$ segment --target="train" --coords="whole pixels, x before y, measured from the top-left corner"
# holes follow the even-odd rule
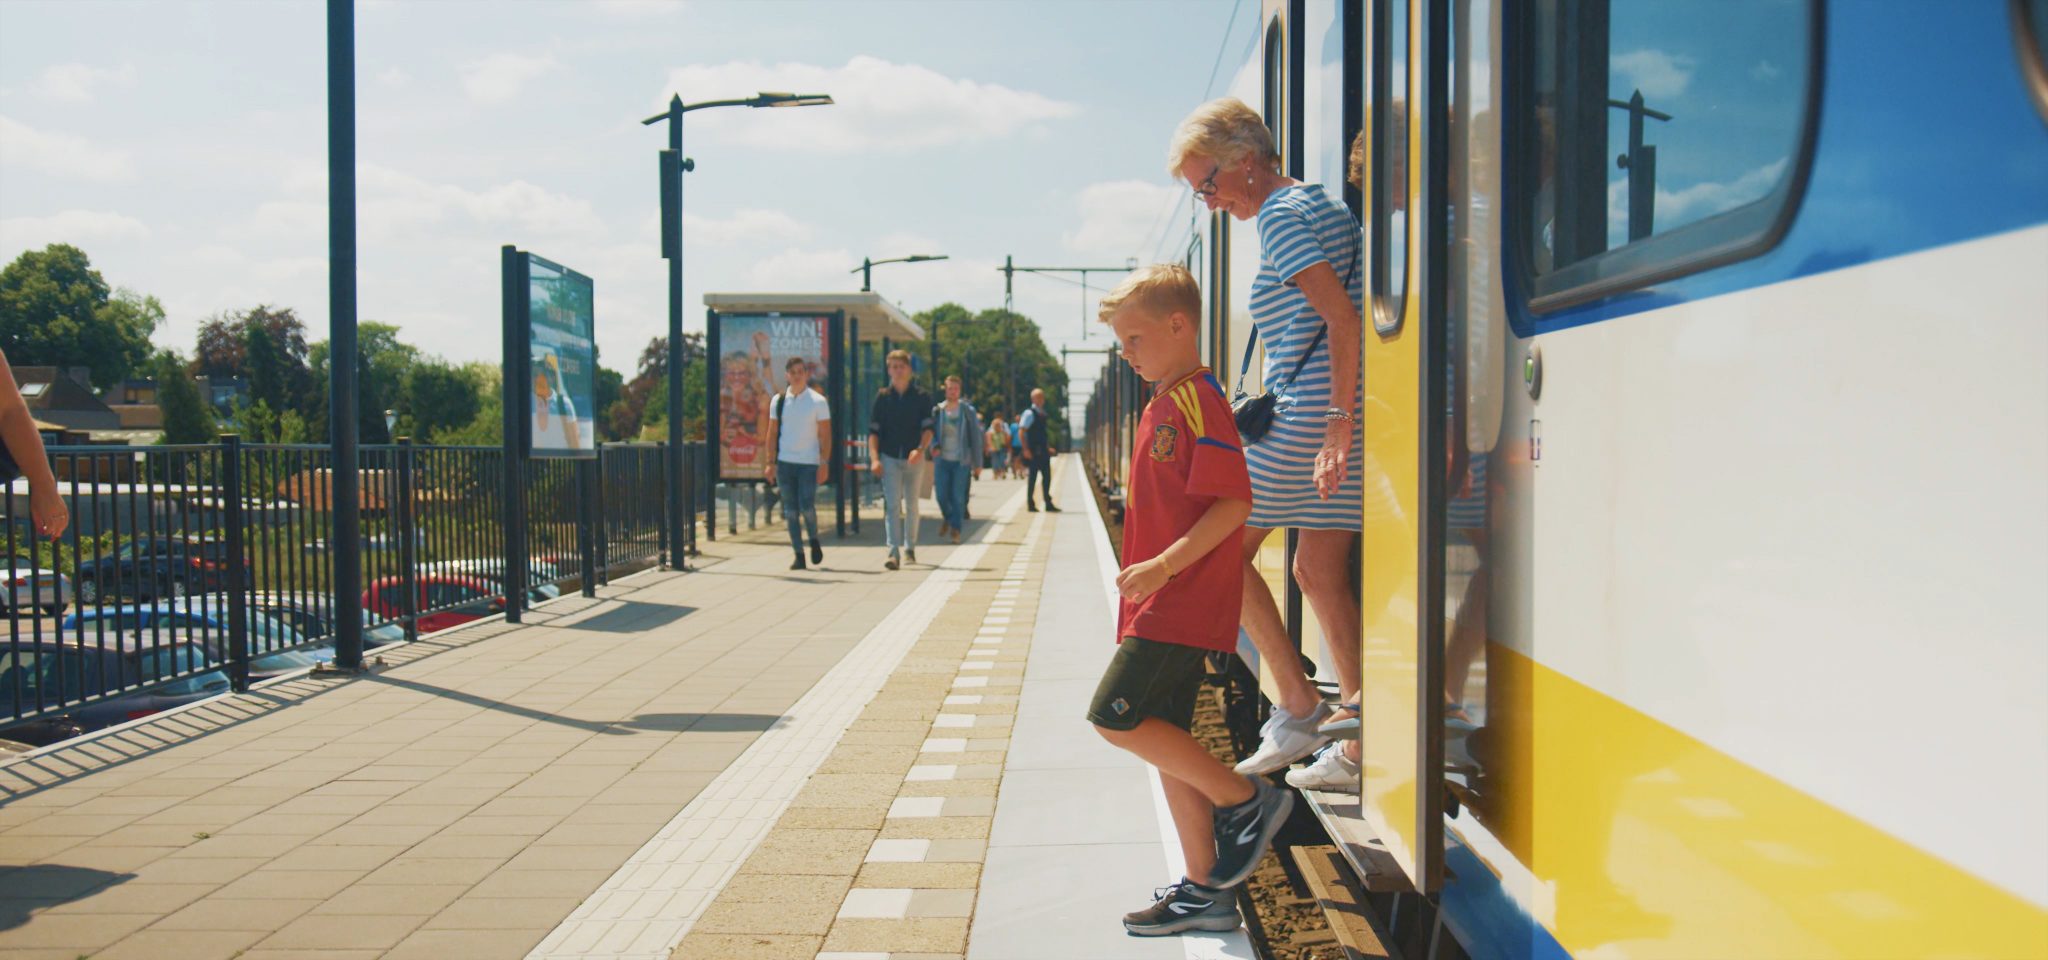
[[[2048,298],[2048,2],[2026,0],[1262,0],[1257,35],[1228,89],[1268,119],[1286,174],[1339,195],[1361,224],[1367,285],[1362,346],[1366,489],[1356,573],[1363,629],[1363,758],[1360,794],[1313,798],[1401,956],[1428,958],[2048,957]],[[1254,227],[1194,207],[1166,250],[1204,282],[1207,363],[1234,387],[1259,249]],[[1111,356],[1087,405],[1084,455],[1114,501],[1148,388]],[[1327,669],[1326,644],[1285,576],[1287,544],[1270,537],[1266,570],[1306,657]],[[1363,136],[1362,182],[1347,184],[1349,146]]]

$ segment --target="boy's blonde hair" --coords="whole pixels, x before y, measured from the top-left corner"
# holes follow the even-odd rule
[[[1224,167],[1230,167],[1248,157],[1277,170],[1280,159],[1271,130],[1258,112],[1236,98],[1227,97],[1211,101],[1197,108],[1180,123],[1170,141],[1167,168],[1170,176],[1178,179],[1189,156],[1206,157]]]
[[[1162,319],[1175,312],[1183,313],[1191,323],[1199,320],[1202,307],[1202,298],[1198,282],[1186,267],[1175,262],[1139,267],[1112,291],[1099,301],[1099,321],[1109,324],[1117,312],[1128,307],[1137,307]]]
[[[885,363],[896,361],[901,361],[907,366],[913,366],[912,359],[908,351],[903,349],[895,349],[888,352],[885,357]]]

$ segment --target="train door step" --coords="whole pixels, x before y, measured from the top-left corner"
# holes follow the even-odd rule
[[[1359,797],[1355,794],[1302,789],[1301,794],[1320,822],[1345,861],[1349,863],[1361,888],[1370,893],[1404,893],[1415,892],[1411,881],[1362,815]],[[1445,880],[1450,881],[1451,875],[1446,867]]]
[[[1365,902],[1365,891],[1357,885],[1352,867],[1336,846],[1330,845],[1294,846],[1291,851],[1297,869],[1323,913],[1347,960],[1367,960],[1392,957],[1372,926]]]

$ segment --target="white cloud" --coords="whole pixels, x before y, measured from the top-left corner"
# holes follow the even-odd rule
[[[1782,76],[1783,72],[1781,68],[1766,60],[1760,60],[1750,69],[1750,75],[1753,80],[1762,83],[1767,83],[1775,80]]]
[[[43,71],[32,89],[46,99],[68,102],[91,102],[97,97],[101,87],[125,87],[133,84],[135,72],[133,64],[125,64],[117,68],[100,68],[78,63],[52,65]]]
[[[768,65],[754,61],[684,67],[671,72],[655,109],[677,90],[688,101],[742,97],[765,90],[831,94],[836,105],[761,111],[740,118],[731,110],[708,112],[690,120],[693,133],[701,128],[749,145],[844,152],[877,149],[901,152],[952,144],[997,139],[1042,130],[1045,123],[1078,115],[1079,105],[995,84],[950,77],[918,65],[893,63],[863,54],[836,68],[801,63]]]
[[[1681,96],[1688,88],[1698,62],[1690,56],[1670,54],[1655,48],[1628,52],[1612,57],[1611,68],[1623,76],[1623,82],[1615,85],[1617,89],[1639,89],[1653,108],[1657,101]]]
[[[43,217],[28,216],[0,219],[0,258],[11,260],[22,251],[42,248],[52,243],[68,243],[88,248],[94,241],[147,239],[151,232],[147,225],[134,218],[111,212],[74,209]]]
[[[0,115],[0,165],[23,167],[61,178],[109,181],[131,178],[134,172],[132,161],[125,151],[97,146],[86,139],[65,134],[44,132]]]
[[[1655,199],[1655,228],[1660,233],[1722,213],[1765,196],[1782,178],[1788,161],[1780,159],[1743,173],[1731,180],[1697,183],[1676,191],[1657,189]],[[1608,183],[1608,228],[1610,245],[1617,245],[1627,240],[1628,186],[1625,175]]]
[[[1137,180],[1123,180],[1089,185],[1078,197],[1079,221],[1077,228],[1063,236],[1064,245],[1075,252],[1119,263],[1131,256],[1147,257],[1151,252],[1149,246],[1165,211],[1177,204],[1187,192],[1183,189]]]
[[[376,80],[381,86],[391,89],[402,89],[411,83],[411,75],[401,67],[394,65],[385,68],[376,74]]]
[[[710,244],[723,247],[754,243],[782,243],[806,240],[812,235],[814,228],[780,211],[757,209],[743,209],[726,218],[705,217],[684,212],[685,249],[701,244]]]
[[[463,88],[472,99],[484,103],[504,103],[516,98],[526,82],[559,68],[560,64],[550,55],[526,56],[508,52],[465,63],[461,69]]]

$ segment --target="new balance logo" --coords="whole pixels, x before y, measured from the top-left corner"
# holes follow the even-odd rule
[[[1236,836],[1236,842],[1240,844],[1249,844],[1258,836],[1260,825],[1259,820],[1255,818]]]
[[[1195,902],[1181,901],[1169,904],[1168,909],[1179,915],[1184,915],[1208,908],[1213,905],[1213,901],[1205,901]]]

